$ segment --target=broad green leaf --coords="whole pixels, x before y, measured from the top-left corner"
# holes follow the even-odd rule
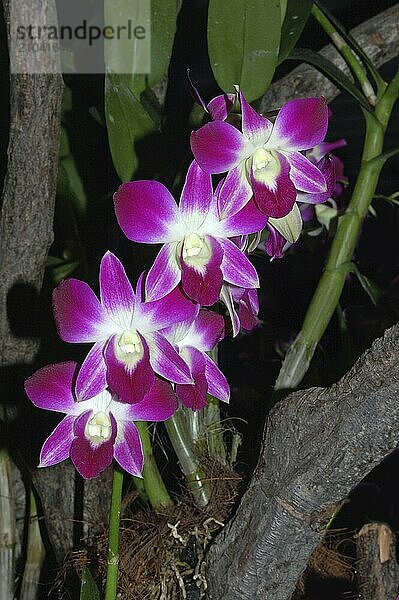
[[[100,600],[100,593],[96,584],[88,568],[84,567],[82,574],[81,588],[80,593],[80,600]]]
[[[158,129],[160,123],[154,121],[127,84],[125,76],[107,72],[105,79],[105,112],[109,143],[114,166],[121,180],[128,181],[133,177],[138,165],[138,159],[135,146],[137,142]]]
[[[372,106],[368,103],[363,95],[348,77],[330,61],[320,54],[308,49],[294,49],[287,58],[293,60],[305,62],[313,66],[322,73],[336,85],[340,88],[346,91],[358,102],[360,106],[373,114]]]
[[[218,85],[226,92],[232,92],[237,83],[247,99],[250,103],[265,93],[272,79],[277,62],[280,41],[281,21],[280,0],[210,0],[208,14],[208,44],[211,66]]]
[[[80,261],[74,261],[70,262],[66,262],[59,266],[52,269],[52,279],[55,284],[58,284],[62,280],[68,277],[77,269],[80,264]]]
[[[280,19],[280,23],[283,23],[286,15],[287,10],[287,6],[288,0],[280,0],[280,11],[281,15]]]
[[[176,29],[177,9],[177,0],[151,0],[151,71],[148,77],[148,85],[151,87],[160,81],[167,70],[171,57]]]
[[[104,7],[105,23],[115,29],[123,22],[127,22],[130,18],[132,23],[142,25],[146,28],[147,41],[136,39],[129,39],[127,35],[120,38],[117,43],[105,43],[104,48],[105,63],[108,69],[115,73],[121,73],[127,76],[125,81],[138,99],[145,88],[154,86],[163,76],[167,71],[172,52],[176,28],[178,0],[114,0],[104,0]]]
[[[353,262],[350,269],[356,276],[363,289],[369,297],[373,304],[376,306],[378,303],[382,293],[381,289],[371,280],[366,276],[360,272],[359,268]]]
[[[278,59],[278,63],[281,63],[288,56],[298,40],[309,17],[313,1],[314,0],[288,0],[287,7],[284,20],[282,25],[280,47]]]

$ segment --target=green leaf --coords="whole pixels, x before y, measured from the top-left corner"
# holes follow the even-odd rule
[[[208,14],[208,44],[210,60],[213,72],[219,86],[226,92],[234,92],[234,85],[239,85],[247,100],[251,102],[265,93],[272,79],[277,62],[280,38],[281,22],[280,0],[210,0]]]
[[[81,588],[80,593],[80,600],[100,600],[100,593],[96,584],[88,568],[84,567],[82,574]]]
[[[368,277],[361,273],[357,266],[353,262],[351,270],[356,276],[363,289],[369,297],[373,304],[376,306],[378,303],[382,294],[381,289],[371,280]]]
[[[62,199],[71,201],[77,214],[81,217],[85,215],[87,207],[87,196],[73,156],[70,150],[68,135],[64,126],[61,130],[60,153],[60,167],[57,185],[57,196]]]
[[[320,54],[308,49],[294,49],[287,58],[293,60],[305,62],[313,66],[340,88],[348,92],[360,105],[360,106],[368,111],[374,116],[373,108],[366,100],[362,94],[350,79],[338,68],[330,61]]]
[[[171,57],[176,29],[177,9],[177,0],[151,0],[151,71],[148,77],[148,85],[151,87],[158,83],[167,70]]]
[[[159,122],[155,122],[126,83],[126,76],[107,72],[105,79],[105,111],[109,142],[113,163],[121,181],[129,181],[133,176],[138,166],[138,158],[136,153],[135,144],[143,138],[159,129]]]
[[[313,1],[314,0],[288,0],[287,7],[284,20],[282,25],[280,47],[278,59],[278,63],[280,63],[287,58],[291,51],[294,47],[300,36],[309,17]]]

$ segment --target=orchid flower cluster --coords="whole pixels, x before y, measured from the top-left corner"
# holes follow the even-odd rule
[[[81,366],[71,361],[43,367],[25,382],[26,393],[36,406],[65,414],[64,418],[43,444],[39,466],[51,466],[69,457],[83,478],[95,477],[115,460],[130,474],[140,476],[143,466],[143,452],[135,421],[162,421],[171,417],[181,404],[195,411],[207,405],[207,393],[224,402],[229,401],[229,387],[225,377],[209,355],[231,328],[235,336],[242,329],[249,330],[257,325],[259,277],[247,254],[258,244],[263,231],[269,231],[265,249],[273,257],[280,257],[285,242],[294,243],[303,227],[299,203],[315,204],[325,202],[331,195],[336,183],[334,163],[329,146],[322,145],[328,127],[328,110],[324,98],[296,99],[284,105],[273,122],[255,111],[246,101],[242,93],[215,97],[205,108],[212,120],[192,133],[191,144],[194,160],[188,169],[179,204],[164,185],[156,181],[135,181],[122,184],[114,196],[116,217],[125,235],[134,242],[162,245],[152,267],[140,276],[134,290],[119,259],[108,251],[101,261],[99,279],[99,298],[85,282],[71,278],[60,283],[53,293],[54,316],[59,335],[65,342],[93,344]],[[226,306],[231,324],[220,314],[209,309],[220,302]],[[234,125],[232,109],[238,99],[241,107],[240,126]],[[214,186],[214,175],[223,175]]]

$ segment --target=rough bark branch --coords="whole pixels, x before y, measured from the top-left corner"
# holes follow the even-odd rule
[[[263,97],[260,108],[262,113],[278,107],[294,97],[306,97],[323,95],[329,103],[340,93],[339,89],[314,68],[305,64],[301,64],[290,73],[272,85]],[[377,68],[399,55],[399,3],[384,11],[353,29],[351,33],[366,52]],[[334,46],[330,44],[325,47],[319,52],[341,69],[352,79],[350,73],[343,60]]]
[[[357,577],[359,584],[359,590],[363,600],[396,600],[399,589],[399,571],[398,564],[396,560],[396,540],[395,535],[389,527],[383,523],[369,523],[364,525],[356,537],[357,569]]]
[[[43,60],[54,65],[58,74],[46,75],[12,74],[10,78],[10,131],[7,169],[1,200],[0,227],[0,365],[4,366],[30,362],[35,358],[39,342],[38,338],[17,335],[10,322],[10,313],[20,316],[26,324],[32,316],[32,299],[41,289],[46,258],[53,239],[53,221],[58,162],[60,126],[60,110],[63,86],[58,57],[52,52],[43,52]],[[55,2],[50,0],[32,0],[23,7],[27,22],[41,22],[34,19],[36,15],[49,14],[50,20],[54,22]],[[3,0],[6,25],[10,24],[11,0]]]
[[[337,506],[354,487],[397,446],[399,426],[399,324],[385,332],[338,383],[327,389],[316,388],[292,393],[273,408],[267,420],[263,445],[258,465],[233,519],[215,540],[208,557],[209,597],[214,600],[245,600],[250,599],[275,600],[289,600],[311,553],[324,535],[325,527]]]

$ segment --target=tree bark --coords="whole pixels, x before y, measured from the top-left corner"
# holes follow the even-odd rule
[[[63,84],[60,72],[59,57],[52,52],[43,52],[43,60],[53,65],[58,74],[46,75],[10,74],[10,131],[7,168],[1,200],[0,227],[0,366],[6,366],[30,362],[35,358],[39,343],[38,337],[24,335],[18,320],[25,324],[38,316],[32,312],[32,299],[39,294],[42,285],[44,269],[48,251],[53,239],[53,222],[58,163],[60,128],[60,112]],[[34,16],[44,14],[55,15],[55,2],[51,0],[12,0],[19,3],[26,16],[26,22],[36,23]],[[10,27],[11,11],[11,0],[3,0],[6,25]],[[34,332],[31,322],[29,329]]]
[[[276,82],[271,86],[262,99],[260,107],[260,112],[266,112],[279,107],[292,98],[301,97],[318,96],[323,95],[330,103],[341,91],[323,75],[314,68],[305,64],[301,64],[286,76]],[[366,52],[377,68],[397,57],[399,53],[399,3],[384,11],[353,29],[351,33]],[[345,63],[335,47],[330,43],[319,52],[353,79]]]
[[[323,537],[327,523],[340,503],[354,487],[397,446],[399,426],[399,324],[384,333],[339,382],[327,389],[315,388],[292,393],[273,408],[267,420],[262,449],[258,465],[234,517],[216,539],[209,552],[208,561],[209,598],[215,600],[289,600],[313,550]]]
[[[396,539],[394,534],[390,528],[384,523],[369,523],[364,525],[356,537],[357,565],[357,577],[359,584],[359,590],[363,600],[396,600],[399,590],[399,571],[396,559]]]

